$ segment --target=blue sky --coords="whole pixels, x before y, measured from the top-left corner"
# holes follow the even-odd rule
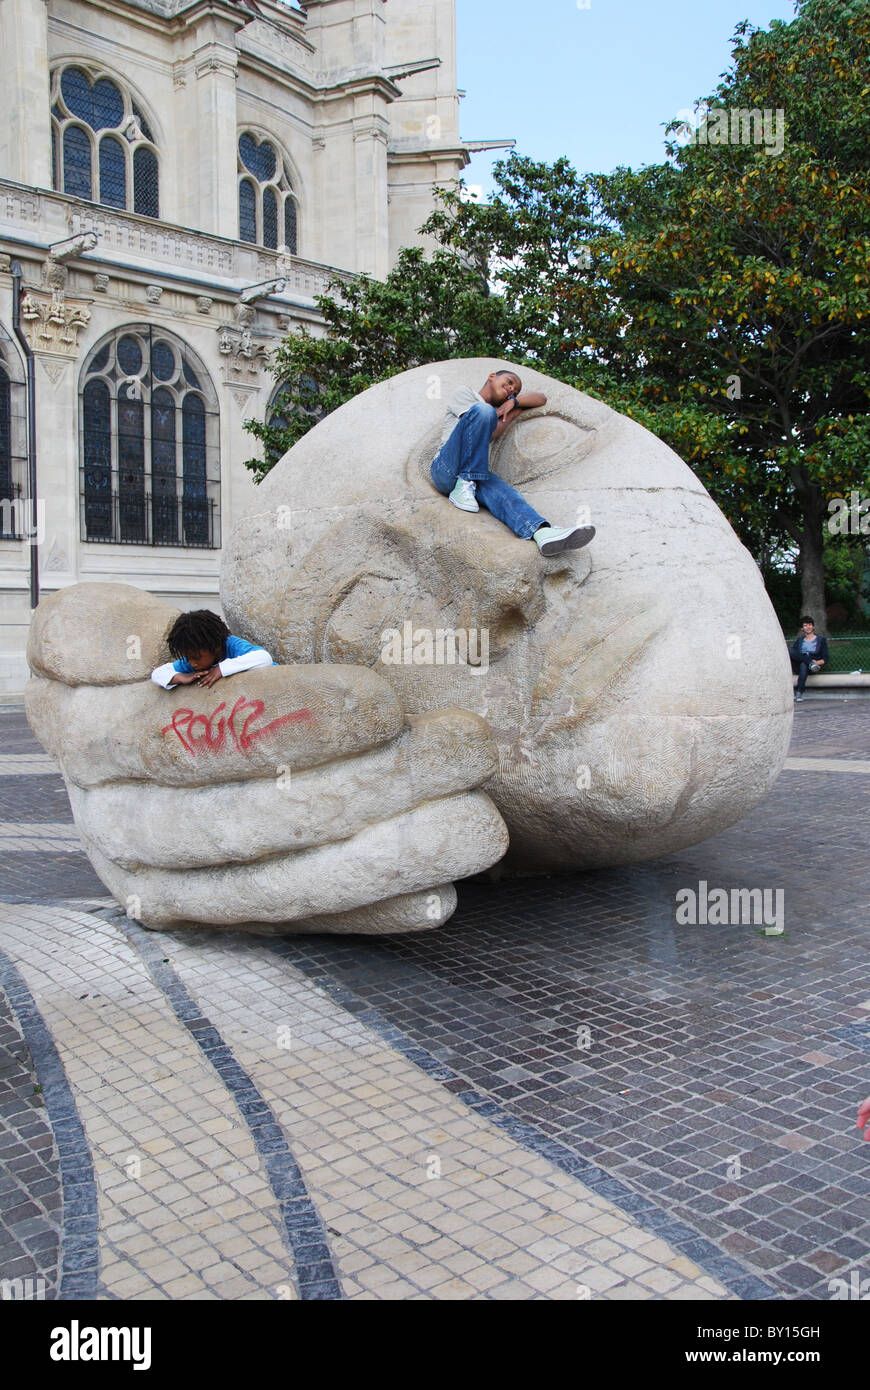
[[[576,0],[456,0],[459,87],[468,93],[460,104],[460,127],[463,140],[515,138],[518,152],[546,162],[565,154],[579,171],[605,172],[621,164],[636,166],[663,160],[664,124],[712,90],[732,59],[730,41],[737,24],[744,19],[767,28],[771,19],[794,19],[793,0],[589,0],[589,8],[580,9]],[[504,152],[476,154],[463,175],[468,184],[481,186],[485,197],[491,190],[490,167]]]

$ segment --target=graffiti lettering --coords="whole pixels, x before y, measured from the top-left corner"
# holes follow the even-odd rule
[[[161,730],[163,737],[173,730],[187,752],[193,756],[205,751],[215,753],[224,751],[228,743],[241,753],[247,753],[254,742],[275,733],[279,729],[291,723],[312,721],[313,717],[309,709],[296,710],[278,717],[259,729],[251,727],[266,709],[263,700],[249,700],[242,695],[233,706],[228,715],[224,715],[226,701],[221,702],[210,715],[195,714],[190,708],[180,708],[174,711],[172,721]],[[240,732],[236,725],[236,720],[244,714]]]

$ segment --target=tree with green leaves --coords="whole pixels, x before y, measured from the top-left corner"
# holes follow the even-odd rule
[[[598,396],[657,433],[690,463],[760,562],[788,545],[798,550],[803,606],[824,626],[824,549],[829,497],[870,486],[870,173],[867,166],[870,131],[866,58],[870,48],[870,0],[799,0],[797,18],[764,31],[741,25],[734,40],[732,69],[700,108],[698,130],[669,126],[668,161],[647,168],[581,176],[563,159],[549,165],[515,156],[495,166],[498,194],[479,206],[450,191],[423,229],[443,248],[432,258],[410,251],[384,287],[366,281],[344,301],[323,301],[327,340],[292,338],[283,346],[278,368],[311,373],[327,410],[369,384],[420,362],[450,356],[510,356]]]
[[[455,357],[497,354],[507,348],[509,315],[503,298],[491,292],[487,279],[456,250],[440,249],[430,256],[420,247],[403,249],[385,282],[363,277],[335,277],[317,301],[326,332],[318,337],[303,330],[287,335],[277,351],[272,368],[282,386],[277,409],[266,422],[248,421],[245,427],[263,442],[265,458],[246,461],[258,480],[322,417],[377,382],[424,363]]]
[[[489,247],[494,271],[514,314],[515,341],[522,356],[637,418],[688,460],[760,561],[786,544],[798,547],[803,607],[824,618],[824,548],[829,496],[870,485],[870,179],[867,166],[870,130],[866,61],[870,46],[870,0],[804,0],[793,23],[774,22],[768,32],[741,25],[735,38],[733,70],[700,109],[707,112],[689,143],[679,143],[676,122],[670,127],[669,163],[580,179],[561,160],[550,166],[515,157],[499,168],[500,194],[484,209],[449,200],[428,225],[448,246]],[[783,143],[765,138],[775,128]]]

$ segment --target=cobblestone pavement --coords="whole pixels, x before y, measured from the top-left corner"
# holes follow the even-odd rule
[[[797,708],[791,761],[765,803],[728,833],[656,863],[571,877],[461,884],[458,913],[441,931],[401,939],[255,938],[216,932],[146,933],[113,905],[79,849],[62,782],[14,705],[0,706],[0,1214],[0,1296],[131,1299],[829,1299],[831,1279],[867,1271],[870,1151],[854,1127],[856,1106],[870,1090],[870,998],[867,917],[870,701],[807,700]],[[728,926],[678,924],[677,893],[723,888],[782,890],[784,932],[773,920]]]

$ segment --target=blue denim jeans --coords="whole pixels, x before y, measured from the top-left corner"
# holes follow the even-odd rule
[[[459,477],[475,482],[477,500],[519,537],[529,540],[540,527],[549,524],[525,500],[518,491],[489,470],[490,439],[498,423],[496,408],[481,401],[464,413],[431,465],[431,476],[436,487],[443,495],[449,495]]]
[[[810,663],[816,660],[815,656],[809,653],[805,653],[797,657],[793,654],[790,654],[792,669],[798,676],[796,687],[796,693],[803,694],[805,688],[808,675],[812,673],[810,670]]]

